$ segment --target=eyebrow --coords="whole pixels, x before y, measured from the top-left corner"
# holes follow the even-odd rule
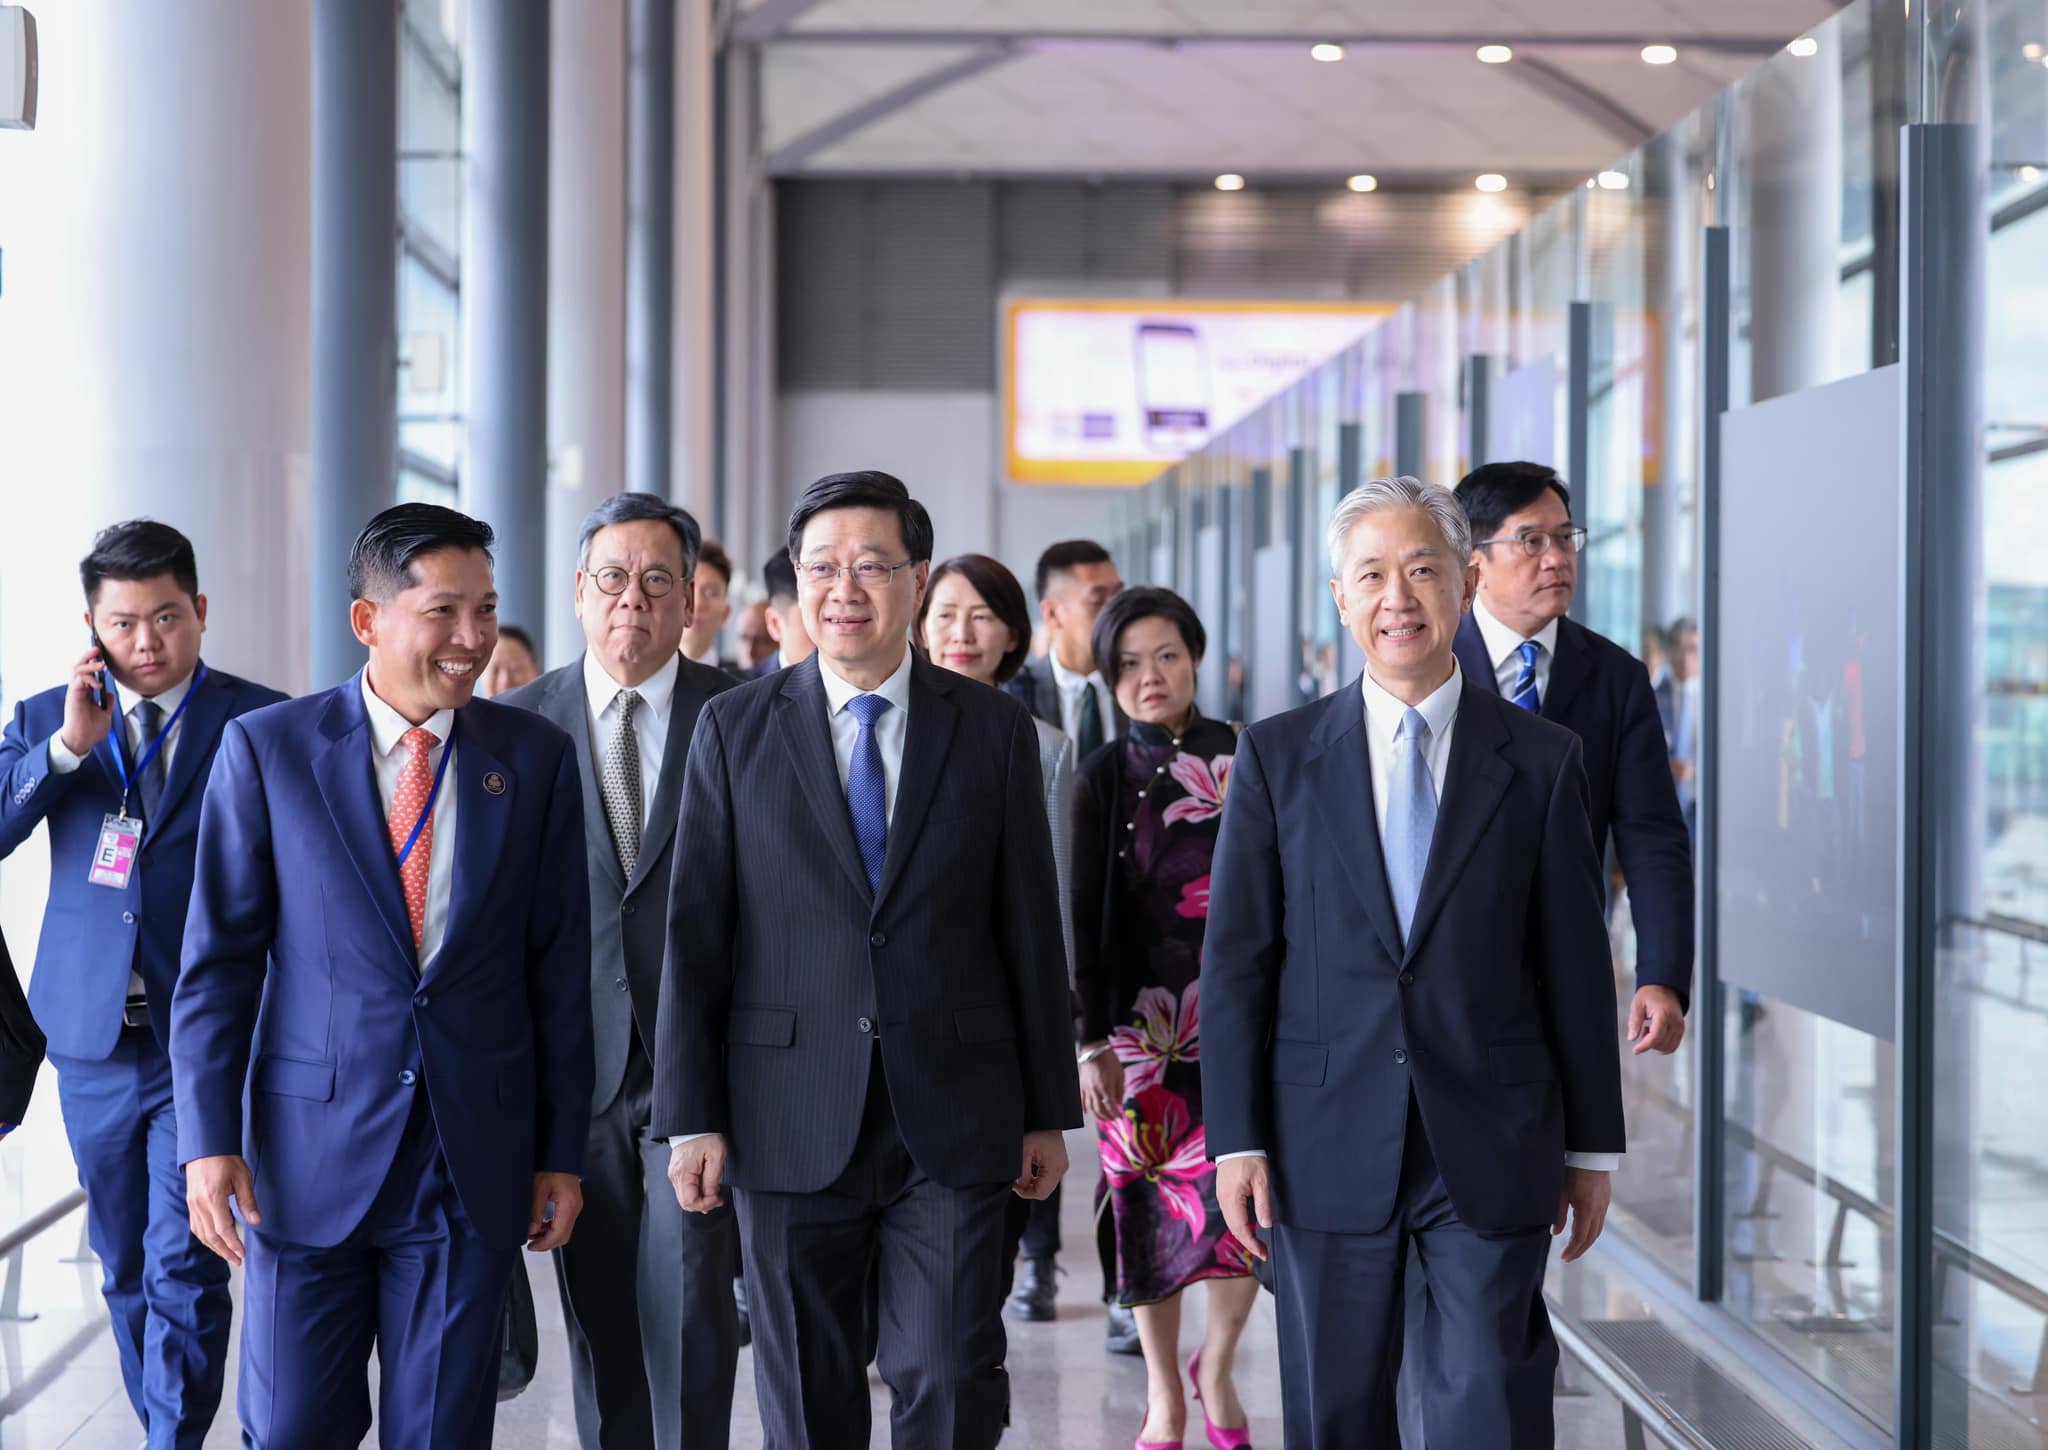
[[[429,596],[427,603],[435,603],[453,601],[459,602],[467,597],[459,591],[449,590],[443,590]],[[486,593],[479,602],[495,603],[499,597],[497,591],[493,590]]]
[[[125,620],[163,613],[183,607],[183,600],[175,598],[168,601],[154,605],[145,610],[136,612],[124,611],[109,611],[107,617],[111,620]]]

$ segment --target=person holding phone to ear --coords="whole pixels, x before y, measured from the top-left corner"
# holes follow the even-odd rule
[[[74,663],[67,681],[18,704],[0,742],[0,859],[47,823],[52,880],[28,998],[57,1071],[60,1107],[88,1206],[88,1237],[98,1257],[126,1389],[152,1450],[201,1445],[221,1397],[231,1316],[227,1268],[192,1237],[176,1155],[177,1128],[168,1055],[169,1011],[193,880],[200,807],[218,744],[230,719],[286,697],[203,664],[200,650],[208,615],[191,542],[167,524],[135,519],[104,530],[80,566],[92,646]]]

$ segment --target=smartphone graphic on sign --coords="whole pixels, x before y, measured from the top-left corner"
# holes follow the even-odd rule
[[[1207,441],[1211,408],[1208,363],[1198,330],[1188,323],[1140,323],[1136,341],[1139,399],[1148,451],[1160,454],[1182,455]]]

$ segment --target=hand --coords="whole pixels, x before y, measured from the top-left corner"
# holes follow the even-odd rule
[[[1675,758],[1672,762],[1672,770],[1675,782],[1681,784],[1689,783],[1693,778],[1694,768],[1692,762]]]
[[[672,1148],[668,1177],[682,1208],[687,1212],[708,1213],[724,1205],[724,1200],[720,1194],[721,1182],[728,1152],[726,1142],[722,1135],[712,1134],[696,1138]]]
[[[1574,1262],[1585,1254],[1600,1237],[1611,1201],[1611,1176],[1608,1172],[1567,1166],[1557,1217],[1552,1228],[1553,1238],[1565,1232],[1568,1213],[1572,1222],[1572,1233],[1562,1256],[1565,1263]]]
[[[1099,1121],[1113,1121],[1122,1114],[1125,1091],[1125,1076],[1122,1063],[1113,1051],[1105,1051],[1079,1068],[1080,1095],[1084,1109]]]
[[[1273,1225],[1269,1164],[1264,1155],[1229,1158],[1217,1164],[1217,1193],[1227,1227],[1249,1254],[1262,1262],[1268,1258],[1268,1248],[1257,1236],[1252,1225],[1254,1215],[1258,1227],[1270,1230]]]
[[[1021,1173],[1013,1185],[1013,1191],[1023,1198],[1036,1201],[1048,1198],[1060,1182],[1068,1168],[1069,1162],[1063,1134],[1055,1129],[1027,1132],[1022,1139]]]
[[[90,754],[110,733],[113,716],[112,693],[106,694],[102,705],[94,706],[91,693],[96,687],[104,689],[102,672],[105,668],[100,649],[94,648],[88,650],[75,664],[65,697],[63,723],[58,736],[65,747],[81,759]]]
[[[188,1215],[193,1233],[210,1251],[237,1267],[245,1262],[245,1248],[229,1204],[231,1198],[245,1221],[254,1226],[263,1222],[255,1197],[252,1174],[245,1160],[237,1155],[219,1155],[192,1159],[186,1166]]]
[[[583,1204],[579,1178],[574,1174],[542,1172],[534,1175],[532,1200],[527,1247],[531,1252],[541,1252],[561,1247],[569,1241]],[[546,1212],[550,1204],[554,1207],[552,1217]]]
[[[1633,1055],[1639,1056],[1650,1049],[1665,1054],[1673,1053],[1682,1041],[1685,1028],[1683,1011],[1678,996],[1671,988],[1659,985],[1647,985],[1639,988],[1633,996],[1629,1015],[1628,1040],[1634,1044]]]

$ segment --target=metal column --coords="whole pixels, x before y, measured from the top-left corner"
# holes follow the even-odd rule
[[[1465,450],[1468,470],[1492,461],[1489,441],[1490,427],[1491,387],[1497,360],[1489,354],[1469,354],[1465,364],[1466,428]]]
[[[669,497],[672,453],[672,352],[674,281],[674,208],[676,0],[631,0],[628,21],[628,145],[626,473],[624,487]]]
[[[1394,470],[1396,475],[1421,478],[1426,454],[1426,415],[1428,396],[1421,392],[1401,392],[1396,395]]]

